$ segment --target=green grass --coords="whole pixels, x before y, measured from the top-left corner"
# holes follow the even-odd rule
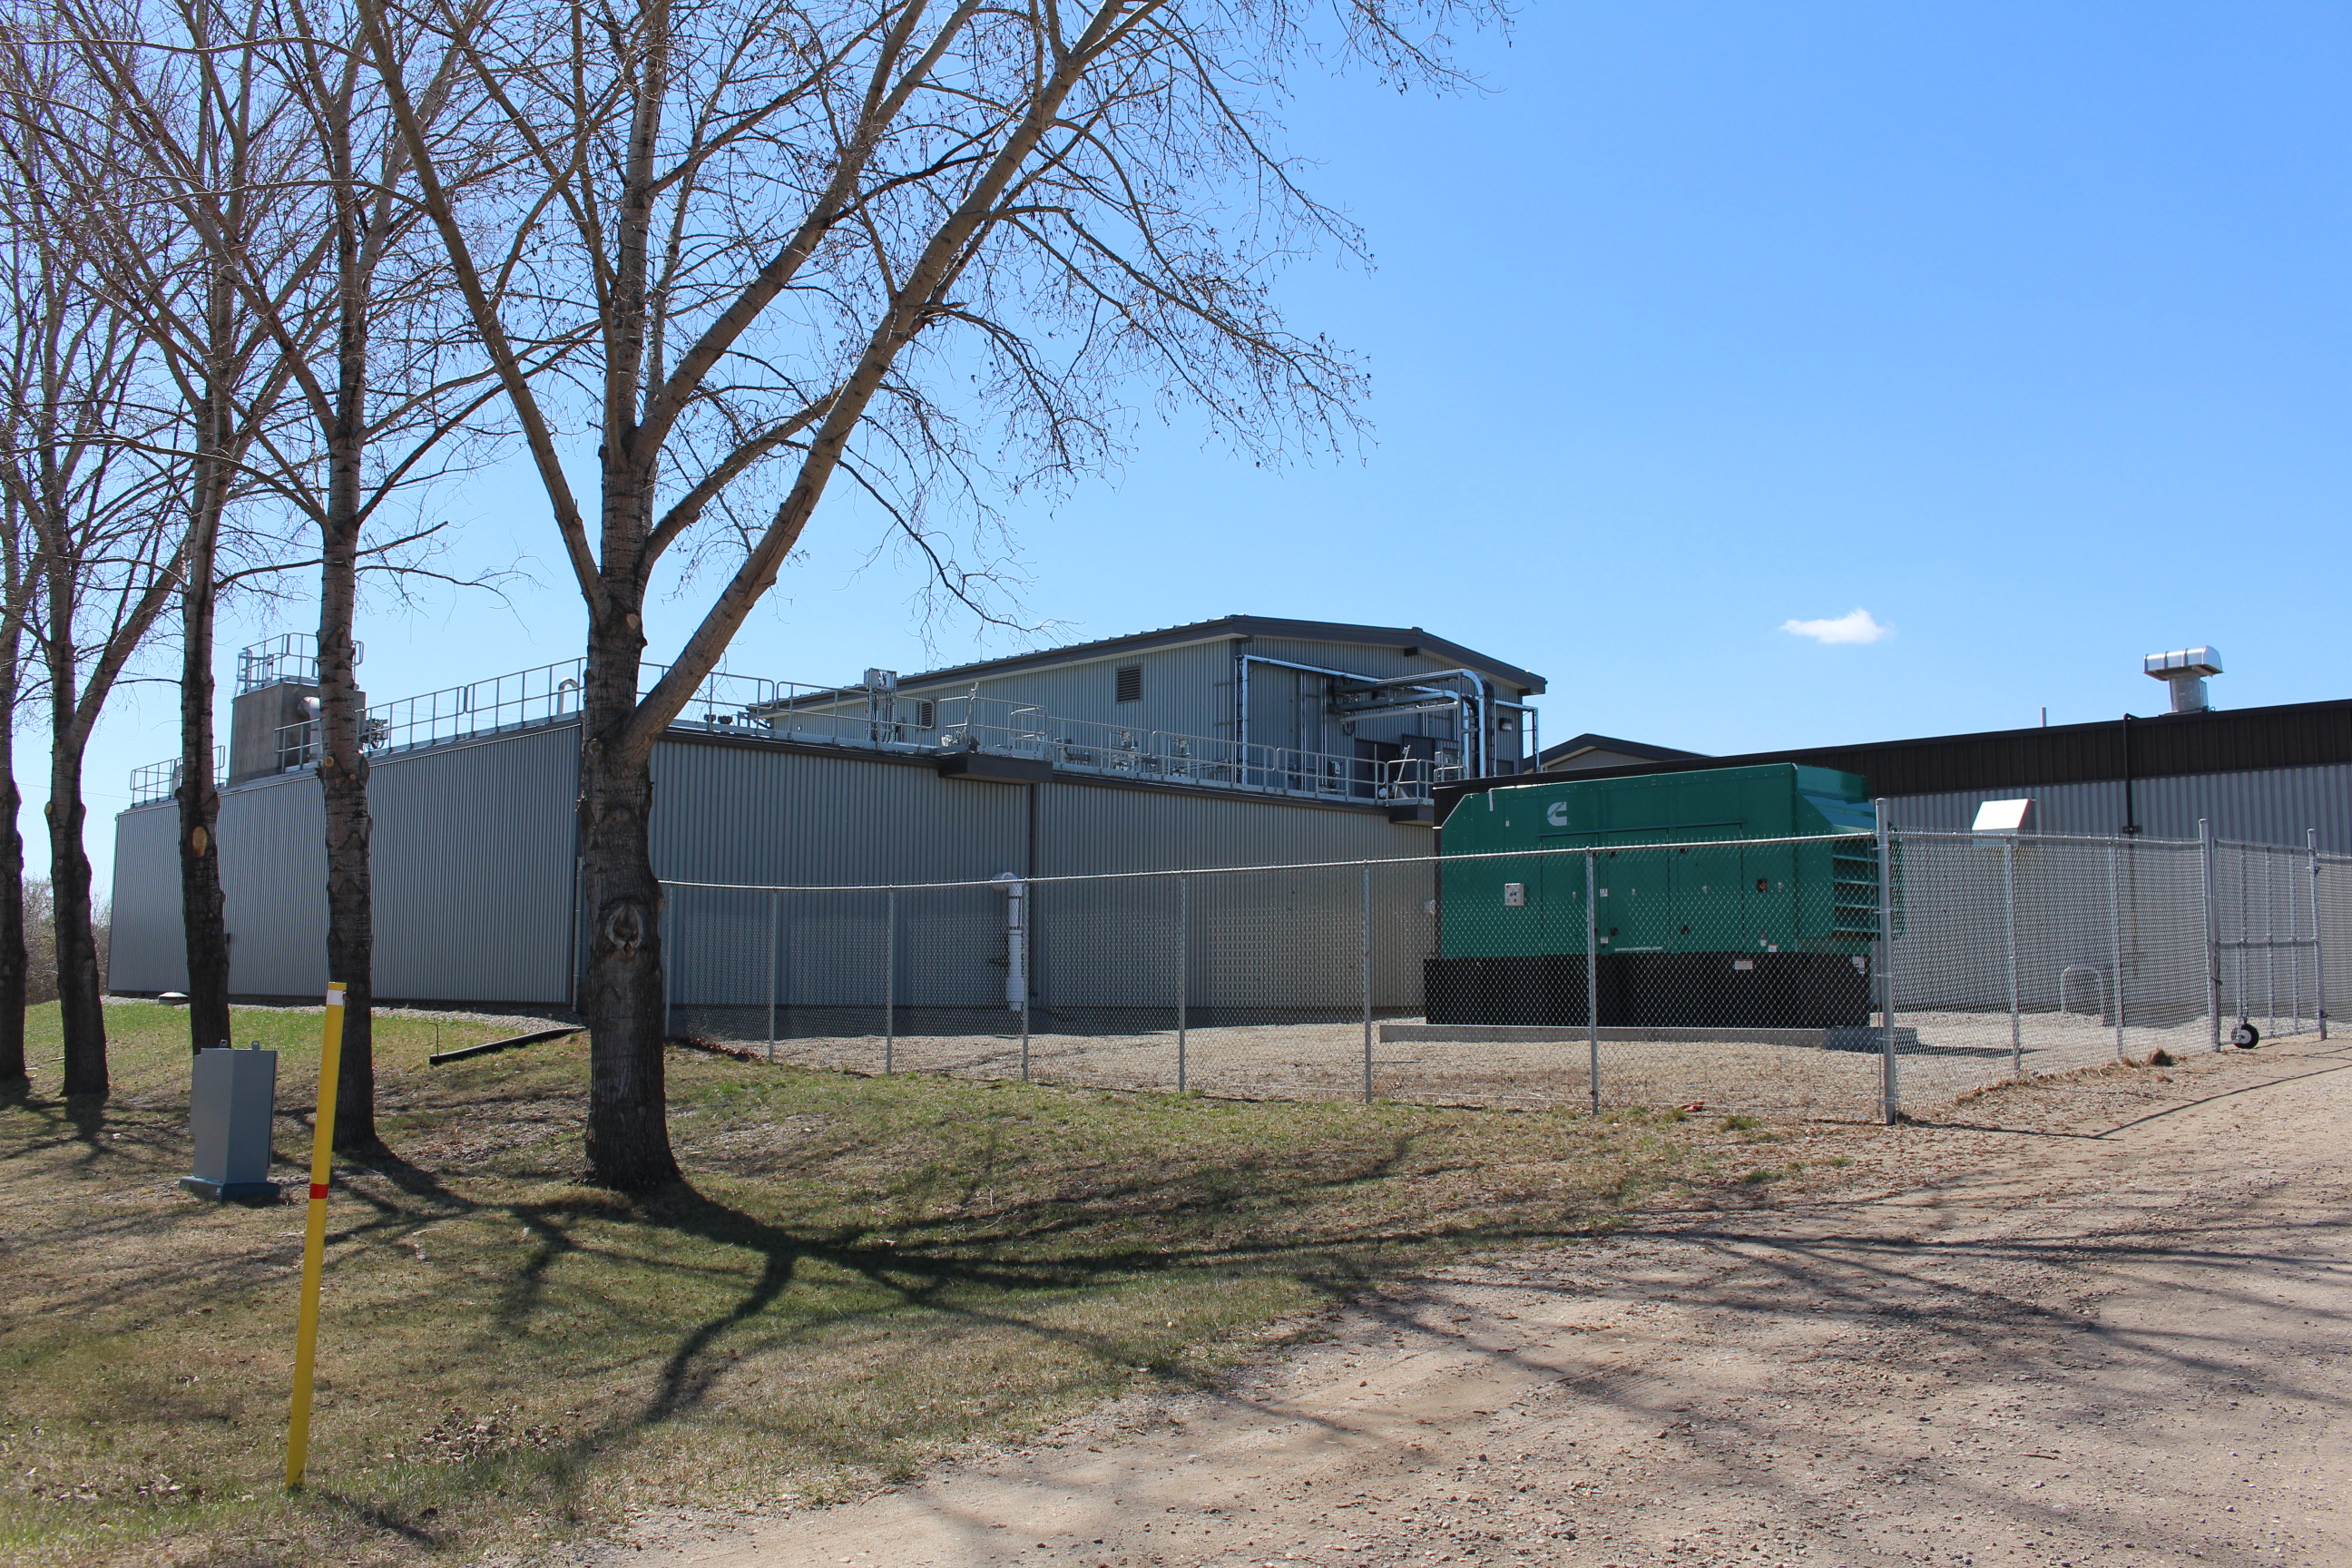
[[[1723,1190],[1717,1164],[1738,1143],[1667,1116],[1474,1111],[1127,1095],[912,1076],[872,1079],[672,1053],[672,1131],[691,1183],[640,1203],[578,1184],[582,1039],[429,1068],[429,1023],[378,1019],[379,1073],[388,1157],[340,1166],[332,1208],[310,1489],[290,1499],[279,1488],[302,1209],[206,1205],[173,1185],[186,1170],[184,1014],[132,1004],[110,1007],[117,1098],[100,1112],[41,1098],[0,1109],[0,1168],[10,1199],[0,1247],[11,1286],[0,1306],[0,1554],[26,1563],[361,1563],[508,1553],[615,1528],[636,1508],[751,1506],[848,1495],[1147,1382],[1185,1384],[1311,1324],[1308,1315],[1383,1278],[1469,1250],[1611,1229],[1626,1207],[1699,1184]],[[239,1010],[236,1034],[280,1049],[279,1177],[300,1181],[316,1075],[318,1013]],[[55,1087],[55,1008],[33,1019],[37,1086]],[[437,1044],[455,1047],[529,1024],[445,1024]]]

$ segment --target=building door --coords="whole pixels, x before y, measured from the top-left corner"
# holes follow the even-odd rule
[[[1349,793],[1359,799],[1381,798],[1381,787],[1398,782],[1405,749],[1400,743],[1358,739],[1353,743],[1355,762]]]

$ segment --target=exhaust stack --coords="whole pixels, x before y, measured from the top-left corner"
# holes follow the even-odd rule
[[[2222,663],[2217,649],[2207,646],[2148,655],[2144,658],[2144,671],[2148,677],[2166,681],[2171,688],[2171,711],[2176,714],[2203,712],[2210,708],[2205,678],[2222,673]]]

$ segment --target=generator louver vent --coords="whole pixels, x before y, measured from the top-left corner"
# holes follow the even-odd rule
[[[1142,666],[1136,665],[1117,668],[1115,673],[1115,700],[1121,703],[1140,700],[1142,694]]]

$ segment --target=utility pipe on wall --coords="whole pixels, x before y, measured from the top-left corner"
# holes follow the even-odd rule
[[[1471,765],[1470,752],[1475,745],[1476,766],[1470,769],[1472,776],[1486,776],[1491,762],[1489,730],[1496,703],[1491,679],[1469,668],[1424,671],[1390,678],[1369,677],[1360,673],[1316,667],[1261,655],[1244,653],[1237,655],[1237,713],[1235,733],[1237,745],[1248,744],[1249,699],[1249,666],[1253,663],[1348,681],[1364,689],[1404,686],[1428,686],[1433,682],[1458,677],[1472,682],[1475,695],[1433,693],[1441,697],[1451,696],[1461,716],[1466,741],[1475,731],[1475,740],[1465,746],[1465,767]]]

